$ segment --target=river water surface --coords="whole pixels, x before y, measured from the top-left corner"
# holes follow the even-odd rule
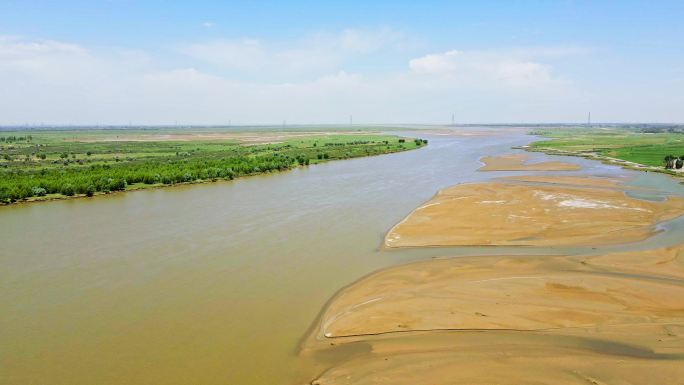
[[[550,249],[470,248],[379,251],[385,232],[442,187],[515,173],[495,172],[477,173],[480,156],[509,152],[510,147],[529,143],[533,138],[515,130],[507,135],[479,136],[441,136],[416,134],[431,141],[426,148],[402,153],[332,162],[287,172],[224,182],[126,193],[102,197],[0,207],[0,383],[68,385],[93,384],[288,384],[300,380],[296,346],[327,300],[342,287],[375,270],[395,264],[442,255],[533,252],[537,253],[588,252],[584,250]],[[582,164],[584,174],[637,176],[633,183],[681,194],[682,188],[663,175],[641,174],[577,158],[552,157]],[[667,231],[635,247],[648,247],[672,244],[684,235],[684,222],[678,219],[667,225]],[[531,154],[536,159],[551,158],[541,154]]]

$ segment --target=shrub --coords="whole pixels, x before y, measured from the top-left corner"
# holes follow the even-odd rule
[[[113,191],[120,191],[125,189],[127,185],[127,183],[125,179],[119,179],[115,180],[111,180],[110,185],[110,190]]]
[[[74,187],[70,184],[65,184],[62,188],[60,192],[62,194],[66,196],[73,196],[75,193]]]
[[[36,186],[35,186],[31,188],[31,195],[34,196],[41,197],[46,195],[47,193],[46,189],[42,187]]]

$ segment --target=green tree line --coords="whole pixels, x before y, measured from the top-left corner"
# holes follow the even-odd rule
[[[287,170],[299,166],[330,160],[372,155],[409,149],[404,139],[391,141],[351,141],[333,146],[319,146],[314,142],[312,146],[298,147],[290,145],[276,146],[231,146],[224,152],[197,152],[150,158],[132,159],[120,162],[78,163],[61,162],[55,166],[53,162],[43,162],[38,161],[13,163],[13,167],[7,167],[0,172],[0,202],[11,203],[33,197],[42,197],[52,193],[67,196],[82,195],[91,196],[95,194],[126,190],[129,186],[137,184],[159,184],[168,185],[220,179],[232,179],[247,175]],[[415,146],[424,145],[428,141],[414,140]]]

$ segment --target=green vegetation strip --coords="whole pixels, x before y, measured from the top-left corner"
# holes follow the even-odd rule
[[[426,140],[363,133],[342,135],[337,133],[289,138],[279,142],[248,145],[231,140],[189,140],[129,141],[124,140],[106,141],[109,134],[100,131],[93,133],[79,130],[78,132],[0,132],[0,202],[6,203],[77,196],[92,196],[96,194],[175,184],[234,179],[242,176],[287,170],[297,167],[332,160],[377,155],[414,149],[426,145]],[[78,141],[88,135],[106,139],[93,142]]]
[[[625,129],[594,129],[572,128],[559,128],[533,131],[532,134],[544,136],[551,139],[534,142],[530,146],[531,150],[544,151],[553,151],[566,152],[572,155],[594,154],[605,157],[609,157],[654,167],[665,167],[665,157],[684,158],[684,133],[678,132],[644,132],[639,130]]]

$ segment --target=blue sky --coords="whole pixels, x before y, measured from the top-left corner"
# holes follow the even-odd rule
[[[0,1],[0,124],[46,123],[67,124],[112,123],[166,124],[175,122],[205,124],[232,122],[236,124],[303,123],[343,123],[351,113],[359,123],[446,123],[454,112],[459,122],[581,122],[590,109],[597,120],[619,122],[684,122],[684,1],[523,1],[475,2],[409,1],[280,2],[196,1],[192,2],[111,0],[105,1]]]

